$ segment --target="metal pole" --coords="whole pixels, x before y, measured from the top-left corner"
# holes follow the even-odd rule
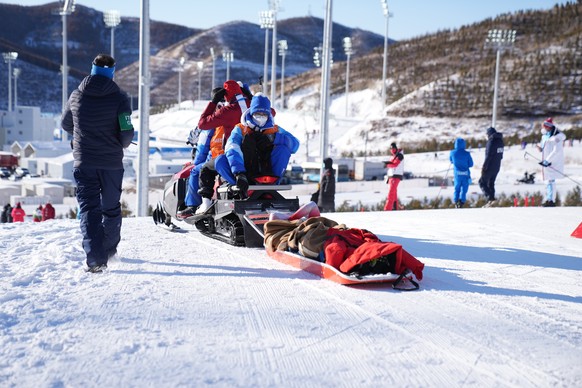
[[[265,28],[265,42],[264,61],[263,78],[263,82],[262,89],[263,93],[266,93],[266,91],[268,80],[268,53],[269,47],[268,49],[269,41],[269,28]]]
[[[349,112],[349,84],[350,64],[350,56],[348,53],[347,57],[346,74],[346,83],[345,88],[346,100],[345,113],[346,117],[348,116]]]
[[[201,61],[199,61],[198,63],[197,61],[198,75],[198,100],[201,100],[201,78],[204,65],[205,64]]]
[[[499,76],[500,58],[501,50],[499,49],[497,50],[496,59],[496,67],[495,72],[494,91],[493,104],[492,117],[492,122],[491,126],[495,129],[496,122],[497,108],[498,88]]]
[[[215,86],[215,62],[216,58],[214,50],[215,49],[211,47],[210,49],[212,61],[212,81],[210,91],[210,97],[212,97],[212,91]]]
[[[12,112],[12,70],[11,68],[12,60],[10,59],[7,60],[8,66],[8,112]]]
[[[321,107],[321,112],[320,125],[321,123],[320,142],[321,170],[319,174],[323,174],[324,170],[323,160],[328,156],[328,136],[329,114],[329,82],[331,63],[331,47],[332,25],[332,0],[326,0],[326,12],[324,24],[324,38],[322,54]]]
[[[281,48],[282,63],[281,68],[281,108],[285,109],[285,98],[284,94],[285,76],[285,60],[287,48],[286,45],[286,41],[283,43],[281,43],[282,47]]]
[[[68,99],[68,74],[67,51],[67,12],[65,9],[62,15],[62,30],[63,28],[62,37],[62,91],[62,113],[64,113],[65,109]]]
[[[272,38],[271,67],[271,89],[270,96],[271,104],[275,107],[276,89],[276,77],[277,55],[277,20],[278,4],[278,0],[274,0],[272,4],[273,30]]]
[[[140,63],[139,86],[139,111],[140,118],[138,164],[139,166],[137,180],[137,216],[142,217],[147,216],[149,189],[149,114],[150,102],[150,73],[149,69],[150,51],[150,37],[149,0],[141,0],[140,35],[140,42],[139,59]]]
[[[20,74],[21,70],[20,68],[15,68],[13,69],[14,83],[14,107],[15,109],[18,105],[17,86],[17,81]]]
[[[115,45],[114,43],[115,37],[114,30],[115,32],[115,27],[112,27],[111,30],[111,43],[110,52],[111,57],[115,58],[114,53],[114,49]]]
[[[386,83],[387,73],[388,47],[388,42],[389,20],[389,16],[390,16],[387,3],[385,5],[385,15],[386,21],[385,25],[384,48],[383,60],[382,91],[382,107],[385,108],[386,106],[386,96],[387,92],[386,91],[387,87]]]

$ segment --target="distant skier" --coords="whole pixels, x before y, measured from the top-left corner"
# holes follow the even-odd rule
[[[451,151],[449,158],[454,167],[454,202],[457,208],[462,208],[466,201],[466,197],[469,185],[471,180],[470,175],[470,169],[473,165],[473,161],[470,153],[465,150],[466,144],[465,140],[461,138],[457,138],[455,142],[454,150]]]
[[[542,161],[539,163],[542,167],[542,175],[543,179],[546,183],[546,200],[542,206],[547,207],[552,207],[556,206],[556,199],[555,180],[563,177],[564,163],[564,153],[563,144],[566,139],[565,134],[559,131],[555,126],[552,118],[548,118],[542,125],[541,132],[542,136],[540,144],[536,147],[542,152]]]
[[[504,147],[503,135],[495,130],[495,128],[491,127],[487,129],[488,140],[486,144],[485,155],[485,160],[482,167],[481,177],[479,180],[479,185],[488,202],[484,207],[489,207],[493,205],[495,200],[495,181],[500,169],[501,161],[503,157]]]

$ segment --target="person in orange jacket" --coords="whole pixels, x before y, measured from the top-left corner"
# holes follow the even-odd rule
[[[13,222],[24,222],[24,219],[26,215],[25,211],[22,208],[20,202],[18,202],[14,208],[13,208],[11,213],[13,220]]]

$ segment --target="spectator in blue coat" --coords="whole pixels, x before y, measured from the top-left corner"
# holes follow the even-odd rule
[[[485,158],[482,168],[481,177],[479,180],[479,184],[482,191],[488,201],[485,207],[491,207],[495,202],[495,181],[500,169],[501,161],[503,157],[504,147],[503,135],[495,130],[495,128],[491,127],[487,129],[488,142],[486,143]]]
[[[115,68],[115,59],[108,55],[100,53],[93,61],[90,75],[85,77],[77,89],[72,92],[64,110],[61,122],[62,127],[72,138],[71,144],[74,158],[73,173],[77,186],[77,200],[79,204],[80,226],[83,237],[83,247],[86,255],[87,271],[95,273],[103,272],[107,265],[108,260],[116,254],[120,236],[122,219],[120,199],[124,172],[123,163],[124,149],[130,145],[134,135],[134,129],[131,122],[131,110],[129,98],[113,80]]]
[[[466,197],[471,180],[470,175],[470,169],[473,165],[473,161],[470,153],[466,151],[466,144],[465,140],[461,138],[457,138],[455,142],[454,150],[451,151],[449,158],[454,168],[454,202],[457,208],[462,208],[466,201]]]

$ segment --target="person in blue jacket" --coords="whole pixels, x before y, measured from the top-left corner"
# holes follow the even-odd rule
[[[113,80],[115,65],[114,57],[99,53],[93,61],[90,75],[84,78],[76,90],[72,92],[64,110],[61,120],[62,127],[72,138],[71,144],[74,158],[73,173],[77,186],[76,194],[79,205],[80,227],[83,237],[83,247],[86,254],[87,271],[95,273],[103,272],[109,259],[117,253],[117,247],[120,241],[122,218],[120,201],[124,171],[123,164],[124,149],[131,144],[134,134],[134,129],[131,122],[131,108],[129,98]]]
[[[270,101],[263,93],[257,93],[252,98],[250,108],[244,113],[239,124],[233,130],[225,145],[225,154],[220,157],[227,157],[230,173],[222,177],[229,182],[234,182],[241,192],[242,196],[246,196],[249,184],[259,183],[256,179],[263,176],[277,177],[276,185],[284,175],[291,155],[297,152],[299,145],[299,140],[289,132],[274,123]]]
[[[454,202],[457,208],[462,208],[466,201],[466,197],[471,179],[470,176],[470,169],[473,165],[473,161],[470,153],[466,149],[466,144],[465,140],[461,138],[457,138],[455,142],[454,148],[450,153],[449,159],[454,168]]]

